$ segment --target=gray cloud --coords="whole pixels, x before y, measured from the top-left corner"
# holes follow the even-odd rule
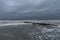
[[[24,13],[24,12],[34,12],[34,11],[39,11],[40,10],[40,11],[44,11],[45,10],[46,11],[46,10],[49,10],[49,12],[55,11],[55,10],[60,8],[59,4],[60,5],[59,3],[58,0],[0,0],[0,2],[1,4],[0,4],[2,11],[4,11],[4,12],[23,12]],[[43,9],[45,9],[43,10]]]
[[[13,18],[18,18],[19,19],[21,17],[21,18],[27,18],[28,17],[28,20],[30,18],[34,19],[35,17],[39,19],[39,18],[42,18],[43,19],[47,18],[48,19],[47,17],[49,17],[51,19],[51,17],[53,17],[52,19],[56,16],[57,12],[59,14],[60,17],[60,14],[59,13],[60,13],[60,0],[0,0],[0,16],[1,18],[0,19],[3,18],[3,19],[6,19],[6,18],[8,19],[7,16],[10,18],[14,19]],[[25,14],[25,13],[28,13],[28,14]],[[34,18],[32,18],[33,16]],[[25,16],[23,17],[23,16]],[[23,13],[24,13],[24,14]],[[54,14],[55,14],[55,15]],[[27,15],[27,16],[26,16]],[[58,17],[58,16],[57,17]]]
[[[3,6],[2,8],[4,12],[32,12],[32,11],[37,11],[38,10],[39,11],[40,10],[41,11],[42,9],[43,11],[46,10],[46,8],[37,8],[40,7],[40,5],[44,4],[47,0],[2,0]],[[41,10],[40,10],[41,9]],[[43,9],[44,9],[44,10]]]

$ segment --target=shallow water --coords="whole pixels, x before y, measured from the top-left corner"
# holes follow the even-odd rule
[[[4,26],[0,27],[0,40],[60,40],[60,28],[58,27],[47,26],[43,26],[33,25],[11,25],[13,26],[9,25],[11,26]]]

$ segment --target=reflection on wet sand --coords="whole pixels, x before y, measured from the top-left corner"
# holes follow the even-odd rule
[[[60,29],[57,27],[45,26],[33,25],[28,25],[24,24],[26,25],[14,25],[4,26],[0,27],[0,40],[56,40],[54,39],[59,40],[60,36],[59,37],[60,33],[59,35],[60,31],[59,32]]]

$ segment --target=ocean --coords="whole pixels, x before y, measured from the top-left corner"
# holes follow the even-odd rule
[[[25,22],[29,22],[42,23],[48,23],[53,24],[60,25],[60,20],[0,20],[0,40],[60,40],[60,26],[54,26],[56,27],[49,26],[37,25],[33,25],[30,23],[23,23]]]

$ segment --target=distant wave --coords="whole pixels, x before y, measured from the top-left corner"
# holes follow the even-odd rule
[[[31,24],[29,23],[10,23],[6,24],[0,24],[0,26],[4,26],[15,25],[22,25]]]

